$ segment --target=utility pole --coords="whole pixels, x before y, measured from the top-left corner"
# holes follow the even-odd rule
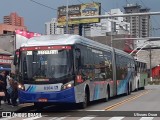
[[[66,11],[66,34],[68,34],[68,0],[67,0]]]
[[[152,67],[151,64],[152,66],[151,61],[152,63],[151,59],[152,55],[151,54],[151,44],[150,47],[150,51],[149,55],[150,65],[150,81],[152,81]]]
[[[112,22],[112,16],[111,18],[111,48],[113,45],[113,40],[112,36],[113,32],[113,28],[112,27],[113,27]]]

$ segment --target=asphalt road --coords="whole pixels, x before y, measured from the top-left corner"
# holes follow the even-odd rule
[[[127,96],[122,95],[111,99],[107,102],[102,102],[101,100],[94,102],[93,102],[85,109],[80,109],[78,108],[74,105],[60,105],[56,106],[54,105],[46,107],[42,109],[37,109],[33,107],[33,104],[23,104],[18,111],[18,115],[22,116],[23,117],[7,118],[3,118],[1,119],[8,120],[10,119],[15,120],[35,120],[33,119],[40,120],[90,120],[139,120],[160,120],[160,86],[154,85],[148,86],[150,85],[146,86],[145,90],[141,90],[136,92],[132,92],[132,94]],[[31,113],[28,116],[28,114],[24,117],[23,115],[27,113],[25,112],[34,113],[38,113],[38,117],[32,117]],[[29,118],[26,117],[30,116],[29,117]]]

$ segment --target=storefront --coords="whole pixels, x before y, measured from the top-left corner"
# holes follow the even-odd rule
[[[8,52],[1,49],[0,50],[0,71],[4,70],[9,71],[11,70],[11,65],[12,61],[10,56],[12,55],[12,54]]]

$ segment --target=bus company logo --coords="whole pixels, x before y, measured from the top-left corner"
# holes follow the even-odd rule
[[[8,117],[12,117],[12,113],[10,112],[2,112],[2,117],[6,117],[4,118]]]

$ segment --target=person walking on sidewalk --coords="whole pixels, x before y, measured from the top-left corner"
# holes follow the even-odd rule
[[[11,101],[13,106],[17,106],[18,90],[18,85],[17,81],[13,80],[15,79],[14,76],[11,75],[10,80],[10,89],[9,87],[10,92],[8,91],[10,94]]]
[[[11,84],[10,86],[10,82],[11,76],[10,78],[11,73],[8,72],[10,71],[6,71],[6,76],[7,74],[6,79],[6,84],[7,82],[6,90],[6,94],[5,94],[7,102],[8,102],[8,105],[11,105],[10,98],[10,94],[12,91]]]

